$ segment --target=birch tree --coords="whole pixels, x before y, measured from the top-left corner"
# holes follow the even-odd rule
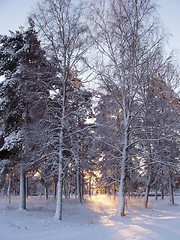
[[[154,7],[150,0],[140,1],[136,0],[132,1],[128,0],[118,0],[116,1],[99,1],[95,4],[91,3],[91,11],[90,18],[92,29],[92,37],[96,45],[99,61],[96,61],[94,66],[92,68],[99,78],[101,84],[116,102],[122,115],[121,120],[121,136],[122,148],[119,150],[121,154],[120,167],[121,165],[120,176],[117,213],[123,217],[125,214],[126,172],[128,163],[130,159],[129,154],[129,149],[135,146],[138,140],[134,137],[139,127],[135,123],[142,109],[142,101],[140,101],[140,87],[143,81],[149,77],[152,77],[152,72],[146,72],[146,65],[149,61],[153,61],[154,53],[155,51],[161,43],[161,36],[157,33],[158,27],[153,17]]]
[[[60,102],[61,110],[59,115],[60,119],[58,120],[59,124],[58,165],[59,164],[58,176],[57,199],[55,218],[62,221],[62,207],[63,173],[65,147],[64,144],[65,141],[64,136],[65,127],[66,123],[68,102],[67,89],[69,83],[71,83],[71,75],[76,69],[80,74],[83,66],[82,62],[85,53],[87,49],[87,43],[88,41],[86,33],[86,27],[82,20],[82,5],[76,4],[78,5],[73,4],[71,0],[47,0],[38,5],[35,13],[32,16],[41,32],[42,36],[42,39],[44,39],[44,45],[48,55],[54,62],[57,70],[57,75],[59,79],[59,85],[55,91],[59,93],[60,98]]]

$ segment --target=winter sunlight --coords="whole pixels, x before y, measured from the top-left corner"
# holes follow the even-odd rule
[[[34,239],[43,240],[57,240],[61,239],[68,240],[93,240],[120,240],[132,239],[141,240],[170,240],[168,239],[179,240],[180,236],[179,228],[180,222],[180,196],[175,196],[176,202],[176,206],[171,206],[168,202],[168,198],[156,200],[152,197],[150,199],[150,206],[148,209],[144,209],[143,203],[144,199],[142,198],[131,199],[127,204],[127,215],[123,218],[116,215],[116,201],[112,197],[105,195],[98,195],[86,199],[82,205],[78,203],[76,198],[72,198],[71,200],[64,200],[63,213],[63,221],[60,223],[54,220],[53,215],[55,208],[55,202],[53,198],[49,198],[48,200],[43,200],[39,197],[28,197],[27,210],[21,211],[17,211],[18,201],[17,197],[13,197],[11,205],[7,205],[7,198],[0,198],[0,224],[1,240],[30,240]]]

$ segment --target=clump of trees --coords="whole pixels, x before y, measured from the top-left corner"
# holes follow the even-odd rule
[[[99,187],[105,188],[114,193],[118,192],[118,205],[117,214],[125,216],[126,197],[133,192],[144,192],[145,198],[145,207],[148,207],[148,199],[151,188],[161,191],[163,197],[168,182],[171,203],[174,203],[173,192],[174,187],[179,184],[179,118],[180,110],[178,89],[179,85],[179,75],[172,56],[165,57],[164,50],[164,41],[165,35],[160,29],[159,24],[154,14],[155,7],[150,0],[113,0],[89,1],[86,5],[78,3],[74,4],[71,0],[46,0],[46,4],[39,3],[36,9],[29,19],[29,27],[16,33],[10,32],[10,36],[0,36],[0,75],[5,77],[0,84],[1,138],[0,143],[0,188],[6,187],[10,200],[10,189],[15,189],[20,196],[20,209],[26,209],[26,197],[30,188],[27,183],[33,182],[37,186],[37,179],[44,186],[46,199],[48,196],[48,188],[53,185],[54,191],[54,197],[57,197],[55,218],[62,220],[62,202],[63,194],[67,197],[72,193],[76,193],[81,204],[85,188],[91,195],[91,178],[95,175],[96,171],[100,172],[98,179]],[[96,91],[89,88],[95,81]],[[91,82],[87,82],[87,76],[91,76]],[[86,120],[92,118],[93,124]],[[18,183],[19,187],[15,186],[14,182]],[[93,98],[96,102],[93,106]]]

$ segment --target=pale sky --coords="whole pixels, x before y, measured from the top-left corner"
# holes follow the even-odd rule
[[[14,31],[19,30],[19,26],[23,25],[24,26],[28,25],[27,24],[27,17],[31,10],[31,9],[38,0],[0,0],[0,34],[8,34],[9,30],[10,30]]]
[[[169,48],[177,51],[179,62],[180,65],[180,0],[157,0],[157,2],[159,5],[158,11],[160,15],[161,21],[162,21],[165,28],[169,34],[171,34],[169,41]]]
[[[31,9],[38,0],[0,0],[0,34],[8,34],[8,30],[13,30],[11,31],[19,30],[19,26],[24,25],[22,26],[26,26],[27,22],[27,16]],[[180,0],[156,0],[156,2],[159,6],[158,10],[160,15],[161,20],[166,28],[168,33],[172,34],[169,41],[169,49],[173,49],[177,51],[179,59],[179,64],[180,62]]]

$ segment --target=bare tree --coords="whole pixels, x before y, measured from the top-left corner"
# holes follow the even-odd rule
[[[84,55],[87,50],[87,43],[88,41],[86,32],[86,28],[82,21],[82,5],[78,4],[75,6],[71,0],[47,0],[38,5],[35,13],[32,16],[35,21],[37,26],[40,30],[44,41],[44,45],[48,55],[52,60],[55,64],[59,81],[59,83],[56,87],[55,92],[59,94],[60,103],[60,112],[58,116],[59,134],[58,160],[59,164],[58,176],[57,199],[55,218],[61,220],[62,218],[62,207],[63,173],[65,145],[64,146],[65,140],[64,136],[67,116],[70,114],[67,110],[69,103],[68,98],[67,89],[70,83],[72,83],[72,78],[74,77],[72,73],[77,70],[78,73],[80,74],[83,67],[82,62]]]
[[[92,28],[91,35],[96,45],[96,49],[98,50],[98,59],[92,68],[99,78],[100,83],[111,96],[115,100],[121,114],[120,123],[121,121],[121,137],[120,135],[121,147],[119,149],[121,156],[120,164],[121,168],[119,189],[118,202],[118,208],[117,213],[124,217],[125,213],[125,203],[126,181],[126,176],[127,166],[130,160],[129,151],[140,139],[135,136],[138,131],[138,125],[136,122],[143,107],[143,103],[141,98],[140,91],[143,82],[148,78],[152,78],[153,74],[157,74],[153,68],[153,62],[156,58],[156,54],[161,44],[162,38],[158,31],[158,26],[153,17],[154,7],[149,0],[142,1],[134,0],[116,0],[114,1],[99,1],[95,4],[91,3],[91,13],[89,14]],[[146,67],[150,64],[149,68]]]

